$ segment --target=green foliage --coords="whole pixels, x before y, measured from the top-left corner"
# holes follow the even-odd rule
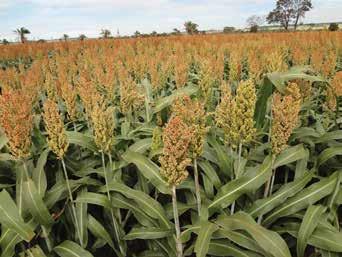
[[[331,31],[338,31],[339,29],[339,25],[336,23],[331,23],[329,26],[328,30]]]
[[[216,125],[212,117],[208,118],[210,123],[202,155],[198,157],[199,189],[202,205],[199,211],[196,207],[196,186],[194,180],[194,167],[187,167],[189,177],[177,187],[177,203],[181,228],[181,237],[185,256],[284,257],[306,257],[309,246],[322,256],[338,256],[342,253],[339,208],[342,203],[341,178],[342,133],[336,118],[328,115],[323,125],[322,118],[327,112],[317,100],[325,97],[322,93],[330,83],[306,67],[293,67],[287,71],[265,74],[261,81],[257,82],[258,96],[254,120],[257,134],[252,142],[244,146],[241,152],[224,144],[223,133]],[[169,79],[161,93],[153,91],[152,86],[146,79],[139,82],[144,90],[144,108],[137,110],[132,117],[122,117],[122,113],[115,113],[115,141],[112,151],[105,154],[100,152],[94,141],[91,129],[82,117],[75,121],[75,129],[65,120],[69,148],[62,162],[47,148],[39,133],[33,135],[32,157],[16,161],[7,148],[7,138],[0,134],[0,221],[1,227],[0,242],[1,256],[51,256],[70,257],[113,256],[176,256],[174,221],[170,186],[161,175],[158,157],[162,152],[161,148],[151,149],[154,128],[170,118],[173,103],[179,96],[199,97],[198,86],[194,81],[181,88],[175,89]],[[269,129],[271,118],[271,99],[274,92],[286,94],[287,83],[298,79],[309,81],[314,88],[318,88],[301,110],[299,125],[290,138],[288,147],[277,156],[270,155]],[[271,179],[274,186],[265,195],[265,189]],[[41,112],[37,111],[37,130],[41,128],[40,118]],[[218,103],[218,87],[215,86],[214,103]],[[63,161],[68,176],[64,176]],[[197,77],[196,69],[190,76]]]

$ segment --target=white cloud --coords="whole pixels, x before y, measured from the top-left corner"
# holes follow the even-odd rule
[[[307,22],[342,22],[342,1],[340,0],[317,0],[312,2],[314,7],[310,12],[308,12],[304,21]]]
[[[5,10],[10,6],[11,2],[10,0],[0,0],[0,12],[4,10]]]
[[[0,39],[4,37],[13,38],[12,28],[27,26],[32,32],[31,37],[40,38],[57,38],[66,33],[72,36],[77,36],[82,33],[92,37],[98,36],[101,28],[109,28],[115,35],[118,28],[121,34],[132,34],[136,29],[146,34],[154,30],[159,32],[170,31],[174,28],[183,28],[184,21],[191,20],[199,24],[200,29],[218,29],[228,26],[244,27],[249,16],[254,14],[261,15],[266,14],[273,9],[275,0],[190,0],[183,1],[177,0],[74,0],[0,0],[0,15],[6,12],[6,19],[1,18],[4,22],[0,24]],[[305,22],[318,22],[341,21],[342,0],[312,0],[314,9],[308,13]],[[17,16],[17,6],[24,6],[29,8],[21,14]]]
[[[31,4],[39,7],[48,8],[74,8],[78,9],[87,8],[97,8],[102,7],[106,8],[111,7],[123,8],[150,7],[156,7],[160,5],[168,2],[168,0],[151,0],[147,1],[135,0],[128,0],[124,1],[120,0],[16,0],[16,2],[21,3]]]

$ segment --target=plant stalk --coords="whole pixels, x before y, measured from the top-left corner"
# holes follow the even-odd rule
[[[272,168],[272,175],[270,179],[268,179],[265,185],[264,193],[263,198],[267,198],[268,196],[272,194],[274,180],[275,172],[273,169],[273,168],[275,157],[272,156],[271,166]],[[258,224],[261,224],[263,216],[264,215],[260,215],[258,218]]]
[[[82,158],[82,151],[81,147],[78,146],[77,148],[79,153],[79,160],[83,159]],[[77,132],[77,127],[75,122],[71,122],[73,123],[74,132]]]
[[[238,176],[240,169],[241,160],[242,148],[242,144],[240,143],[239,142],[238,158],[237,173],[235,175],[235,179],[239,178],[238,177]],[[231,209],[231,215],[233,215],[235,211],[235,206],[236,202],[235,200],[232,204]]]
[[[26,178],[27,181],[29,179],[29,175],[27,167],[26,162],[25,160],[21,160],[23,161],[23,166]]]
[[[45,227],[43,225],[42,227],[42,232],[45,239],[46,245],[49,252],[52,252],[53,248],[52,244],[48,236],[48,234]]]
[[[273,191],[273,188],[275,180],[275,170],[273,170],[272,173],[271,184],[269,192],[269,196],[271,196]]]
[[[125,252],[120,243],[120,236],[118,230],[118,225],[114,215],[113,209],[111,207],[110,212],[114,231],[118,244],[121,254],[123,254],[125,257]],[[106,188],[107,193],[107,197],[109,201],[110,205],[111,203],[111,199],[109,187],[108,179],[106,170],[104,154],[102,150],[101,152],[102,162]]]
[[[197,203],[198,216],[201,216],[201,197],[200,193],[199,176],[198,171],[197,158],[194,158],[193,162],[194,168],[195,187],[195,191]]]
[[[264,194],[263,193],[263,198],[267,198],[269,192],[271,181],[271,179],[268,179],[265,185]],[[261,215],[258,217],[258,221],[257,221],[259,225],[260,225],[262,221],[263,215]]]
[[[74,203],[74,200],[72,195],[72,191],[71,189],[69,180],[64,159],[61,159],[62,167],[65,177],[68,191],[70,200],[71,202],[71,206],[73,214],[75,220],[75,224],[77,233],[79,239],[80,245],[83,245],[83,241],[81,237],[79,227],[76,211]]]
[[[174,218],[176,234],[176,245],[177,257],[182,257],[183,255],[183,249],[182,244],[180,238],[180,226],[178,212],[177,204],[176,187],[174,184],[172,187],[172,199]]]

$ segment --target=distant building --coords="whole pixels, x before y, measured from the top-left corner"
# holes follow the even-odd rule
[[[300,24],[297,26],[297,30],[300,31],[320,30],[328,30],[329,26],[332,23],[330,22],[328,23],[316,23]],[[264,26],[259,26],[259,31],[275,31],[284,30],[284,28],[282,26],[278,25],[268,25]],[[342,29],[342,22],[331,22],[338,24],[340,29]],[[289,28],[289,30],[294,30],[294,25],[290,25]],[[245,31],[249,31],[249,28],[247,28],[243,30]]]

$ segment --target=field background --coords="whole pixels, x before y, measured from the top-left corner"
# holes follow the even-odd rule
[[[0,46],[0,242],[1,256],[83,256],[222,256],[275,257],[340,256],[342,252],[342,235],[340,231],[342,194],[341,188],[342,154],[342,32],[314,32],[255,33],[157,37],[126,39],[111,39],[6,45]]]

